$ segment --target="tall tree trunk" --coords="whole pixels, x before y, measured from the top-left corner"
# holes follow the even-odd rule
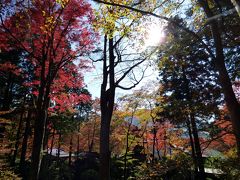
[[[107,65],[106,46],[107,41],[107,37],[105,34],[104,43],[104,49],[103,70],[103,81],[101,87],[101,95],[100,99],[101,111],[101,119],[100,140],[100,179],[103,180],[109,180],[110,178],[110,159],[111,155],[109,148],[110,126],[113,111],[115,95],[115,89],[114,68],[114,58],[115,60],[114,53],[113,40],[111,37],[109,40],[109,66]],[[108,89],[107,90],[107,85],[109,85]],[[109,84],[108,81],[108,77],[109,79]]]
[[[240,105],[237,99],[232,87],[232,83],[228,74],[225,63],[225,60],[223,48],[222,39],[220,31],[221,28],[218,25],[217,19],[213,19],[209,22],[212,34],[212,35],[214,42],[216,58],[214,58],[214,61],[216,69],[219,73],[219,81],[222,88],[228,110],[230,112],[231,120],[234,132],[236,139],[237,148],[238,152],[238,157],[240,157]],[[214,15],[209,6],[207,1],[205,0],[198,0],[198,1],[202,7],[205,13],[208,18],[212,18]]]
[[[18,153],[18,149],[20,142],[20,136],[23,120],[23,119],[25,111],[26,110],[22,109],[19,122],[18,127],[18,128],[16,136],[15,148],[12,160],[12,164],[14,167],[16,159]]]
[[[33,180],[38,180],[39,178],[39,174],[41,166],[41,162],[43,154],[44,153],[40,151],[43,149],[43,144],[45,132],[45,124],[46,124],[48,108],[50,99],[49,100],[50,86],[48,86],[44,92],[44,90],[40,88],[39,93],[38,101],[37,106],[37,116],[34,125],[34,135],[32,153],[32,163],[30,175],[30,179]]]
[[[52,82],[50,78],[48,79],[45,78],[45,59],[43,58],[41,74],[41,79],[39,89],[39,93],[38,98],[36,111],[37,116],[35,120],[34,127],[34,135],[32,153],[32,163],[30,175],[30,179],[33,180],[38,180],[39,178],[39,174],[41,166],[41,162],[43,153],[41,151],[43,147],[43,144],[45,132],[45,127],[47,118],[47,114],[50,100],[49,96],[50,92],[51,83],[49,82]]]
[[[28,143],[28,139],[31,131],[31,115],[32,113],[30,109],[29,108],[27,117],[26,119],[25,128],[22,144],[22,148],[20,160],[20,171],[22,172],[24,170],[26,155],[27,147]]]
[[[109,143],[110,125],[110,121],[107,114],[102,114],[101,117],[102,115],[101,120],[102,118],[100,137],[100,176],[101,180],[109,180],[110,178],[110,158]]]
[[[32,165],[31,178],[29,179],[34,180],[38,180],[41,164],[42,154],[41,150],[42,150],[44,135],[45,127],[45,123],[47,115],[47,110],[41,109],[40,109],[37,114],[37,118],[34,125],[34,136],[32,154]]]
[[[192,130],[194,141],[194,145],[196,153],[196,157],[199,170],[199,175],[197,179],[201,180],[205,180],[206,178],[206,176],[204,168],[204,161],[202,155],[200,143],[199,139],[198,132],[195,120],[195,117],[193,113],[191,113],[190,116],[190,120],[192,128]]]

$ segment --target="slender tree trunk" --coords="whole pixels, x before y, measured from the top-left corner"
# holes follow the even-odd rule
[[[47,129],[48,123],[48,117],[46,117],[46,121],[44,127],[45,125],[44,129],[45,127],[45,131],[43,145],[43,151],[46,150],[48,150],[48,143],[49,135],[50,133],[48,127]]]
[[[57,153],[57,157],[59,163],[60,155],[61,141],[61,133],[59,132],[58,146]]]
[[[156,128],[154,123],[153,132],[153,136],[154,134],[153,139],[152,152],[153,157],[152,162],[153,165],[155,162],[155,151],[156,137],[157,133]]]
[[[61,143],[62,135],[60,131],[59,133],[58,147],[57,156],[57,166],[59,169],[58,175],[61,179],[61,175],[62,173],[61,170],[62,172],[61,163],[62,163],[60,157],[60,153]]]
[[[238,0],[231,0],[232,4],[234,5],[237,12],[240,17],[240,1]]]
[[[142,145],[144,149],[143,150],[144,156],[146,153],[145,144],[145,140],[144,135],[143,133],[142,141]]]
[[[92,152],[94,144],[95,133],[96,129],[96,118],[94,119],[93,132],[92,137],[89,149],[89,152]]]
[[[147,126],[147,122],[146,121],[145,127],[144,127],[142,135],[143,140],[142,144],[143,142],[144,154],[145,155],[146,155],[146,151],[145,144],[147,143],[147,139],[146,137],[146,141],[145,143],[145,139],[144,135],[146,131]],[[148,147],[147,148],[148,150]]]
[[[19,125],[18,123],[18,128],[16,136],[15,148],[12,160],[12,164],[14,167],[16,159],[18,153],[18,149],[20,142],[20,136],[23,120],[23,119],[25,111],[23,108],[20,116]]]
[[[157,153],[159,160],[162,159],[160,153],[159,149],[157,148],[156,147]],[[159,147],[158,140],[156,137],[156,146]]]
[[[190,114],[190,118],[192,129],[192,131],[194,139],[194,143],[195,147],[196,155],[199,171],[199,175],[198,179],[205,180],[206,178],[206,176],[204,168],[204,161],[202,155],[201,148],[199,140],[198,132],[195,120],[194,114],[192,113]]]
[[[167,142],[166,139],[167,141],[166,131],[165,129],[164,132],[164,156],[168,155],[167,154]]]
[[[126,180],[127,178],[127,155],[129,147],[129,142],[128,137],[129,139],[129,133],[127,133],[126,142],[126,147],[124,157],[124,172],[123,176],[124,178],[122,179]]]
[[[78,129],[77,142],[77,158],[79,158],[80,148],[80,125],[79,123]]]
[[[124,180],[128,179],[127,178],[127,155],[129,148],[129,138],[131,126],[132,126],[133,118],[135,111],[135,109],[132,113],[131,120],[128,126],[126,137],[126,147],[124,157]]]
[[[232,87],[232,83],[228,74],[225,63],[225,60],[223,48],[222,39],[220,31],[221,28],[218,25],[218,23],[216,19],[214,19],[209,22],[214,42],[216,58],[214,58],[215,67],[216,69],[219,73],[219,81],[222,88],[225,99],[226,104],[229,111],[230,112],[231,120],[234,132],[236,138],[236,142],[238,153],[238,157],[240,157],[240,105],[236,97]],[[206,15],[208,18],[212,18],[214,15],[209,6],[207,1],[205,0],[198,0],[198,1],[204,10]]]
[[[12,79],[12,75],[10,72],[8,76],[7,86],[4,93],[3,105],[2,110],[4,111],[8,111],[10,109],[10,105],[12,100],[12,88],[13,84]]]
[[[146,137],[146,146],[147,152],[149,149],[148,139]]]
[[[71,165],[72,157],[72,141],[73,137],[72,134],[71,134],[69,146],[69,167]]]
[[[32,114],[31,110],[28,110],[28,114],[26,120],[25,128],[22,144],[22,148],[20,160],[20,171],[23,172],[25,163],[26,155],[27,147],[28,143],[28,139],[31,131],[31,114]]]
[[[55,138],[55,130],[54,128],[52,135],[51,145],[50,150],[50,155],[52,155],[52,152]]]
[[[78,133],[77,140],[77,157],[79,157],[80,149],[80,137]]]
[[[198,171],[198,167],[196,157],[194,142],[193,140],[191,127],[189,119],[187,119],[186,122],[188,130],[189,137],[190,139],[190,143],[192,152],[192,156],[194,165],[194,169],[195,175],[196,176]]]

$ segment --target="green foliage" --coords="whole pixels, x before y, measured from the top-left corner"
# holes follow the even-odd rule
[[[49,119],[53,124],[54,129],[62,133],[63,134],[68,134],[70,132],[74,132],[72,131],[77,130],[78,124],[79,122],[73,119],[72,115],[70,115],[66,113],[64,114],[54,115],[50,117],[49,118]]]
[[[190,171],[191,173],[192,162],[191,157],[183,153],[182,153],[171,159],[165,158],[162,160],[154,164],[148,164],[144,163],[134,169],[135,177],[141,180],[148,180],[157,179],[155,180],[163,179],[167,178],[171,180],[182,180],[187,179],[191,176]]]
[[[235,180],[240,179],[240,167],[239,165],[240,159],[236,157],[230,157],[226,159],[221,159],[217,162],[216,160],[215,164],[215,168],[218,169],[220,169],[223,173],[222,179],[227,180]]]
[[[123,154],[122,156],[118,157],[113,157],[111,160],[111,176],[114,180],[123,179],[124,169],[124,165],[125,163],[124,158],[125,158]],[[127,177],[131,177],[134,176],[134,168],[139,164],[139,160],[134,158],[133,157],[133,152],[128,152],[126,159],[126,163]]]
[[[52,163],[48,169],[50,179],[58,180],[62,179],[71,180],[73,176],[73,174],[70,168],[66,162],[58,162],[56,161]]]

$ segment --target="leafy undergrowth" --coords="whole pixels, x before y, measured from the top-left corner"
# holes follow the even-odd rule
[[[17,175],[13,172],[15,171],[9,170],[5,169],[7,170],[0,170],[0,179],[3,180],[22,180],[22,178],[21,178]]]

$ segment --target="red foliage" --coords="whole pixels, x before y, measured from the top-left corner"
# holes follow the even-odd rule
[[[0,71],[5,72],[10,72],[16,75],[17,76],[19,76],[21,72],[21,69],[16,66],[17,65],[12,64],[8,61],[9,62],[6,62],[2,64],[0,64]]]
[[[232,131],[233,131],[232,129],[232,125],[230,121],[228,120],[220,119],[222,120],[217,120],[215,124],[217,126],[221,129],[221,131],[217,136],[221,137],[218,139],[220,139],[219,141],[224,143],[226,145],[230,147],[232,147],[236,144],[236,140],[234,135]]]
[[[14,48],[19,48],[24,50],[28,54],[27,58],[34,68],[34,72],[31,82],[24,83],[25,85],[31,87],[33,94],[37,96],[39,95],[40,86],[43,86],[42,91],[46,91],[47,86],[50,84],[50,96],[57,104],[56,108],[62,111],[68,104],[71,108],[76,103],[88,101],[91,98],[83,94],[69,93],[66,94],[66,88],[81,88],[84,86],[82,74],[80,72],[88,66],[85,60],[79,59],[78,58],[87,54],[93,47],[93,43],[96,39],[97,35],[89,25],[94,18],[90,4],[85,0],[72,0],[66,1],[66,4],[62,5],[53,0],[46,1],[36,0],[31,2],[30,7],[26,7],[26,4],[13,1],[10,3],[6,2],[7,6],[15,3],[15,11],[13,15],[1,17],[2,21],[0,27],[0,41],[1,39],[0,49],[8,51]],[[80,64],[78,66],[73,63],[77,58]],[[15,67],[9,63],[8,68],[14,69]],[[4,66],[0,66],[0,68],[7,68]]]
[[[209,146],[216,149],[216,148],[222,151],[224,151],[227,149],[234,147],[236,143],[236,141],[235,137],[233,133],[232,124],[229,117],[229,113],[226,107],[224,107],[221,111],[221,115],[219,119],[214,122],[214,125],[218,127],[220,131],[214,136],[212,141],[210,141],[210,145]]]

